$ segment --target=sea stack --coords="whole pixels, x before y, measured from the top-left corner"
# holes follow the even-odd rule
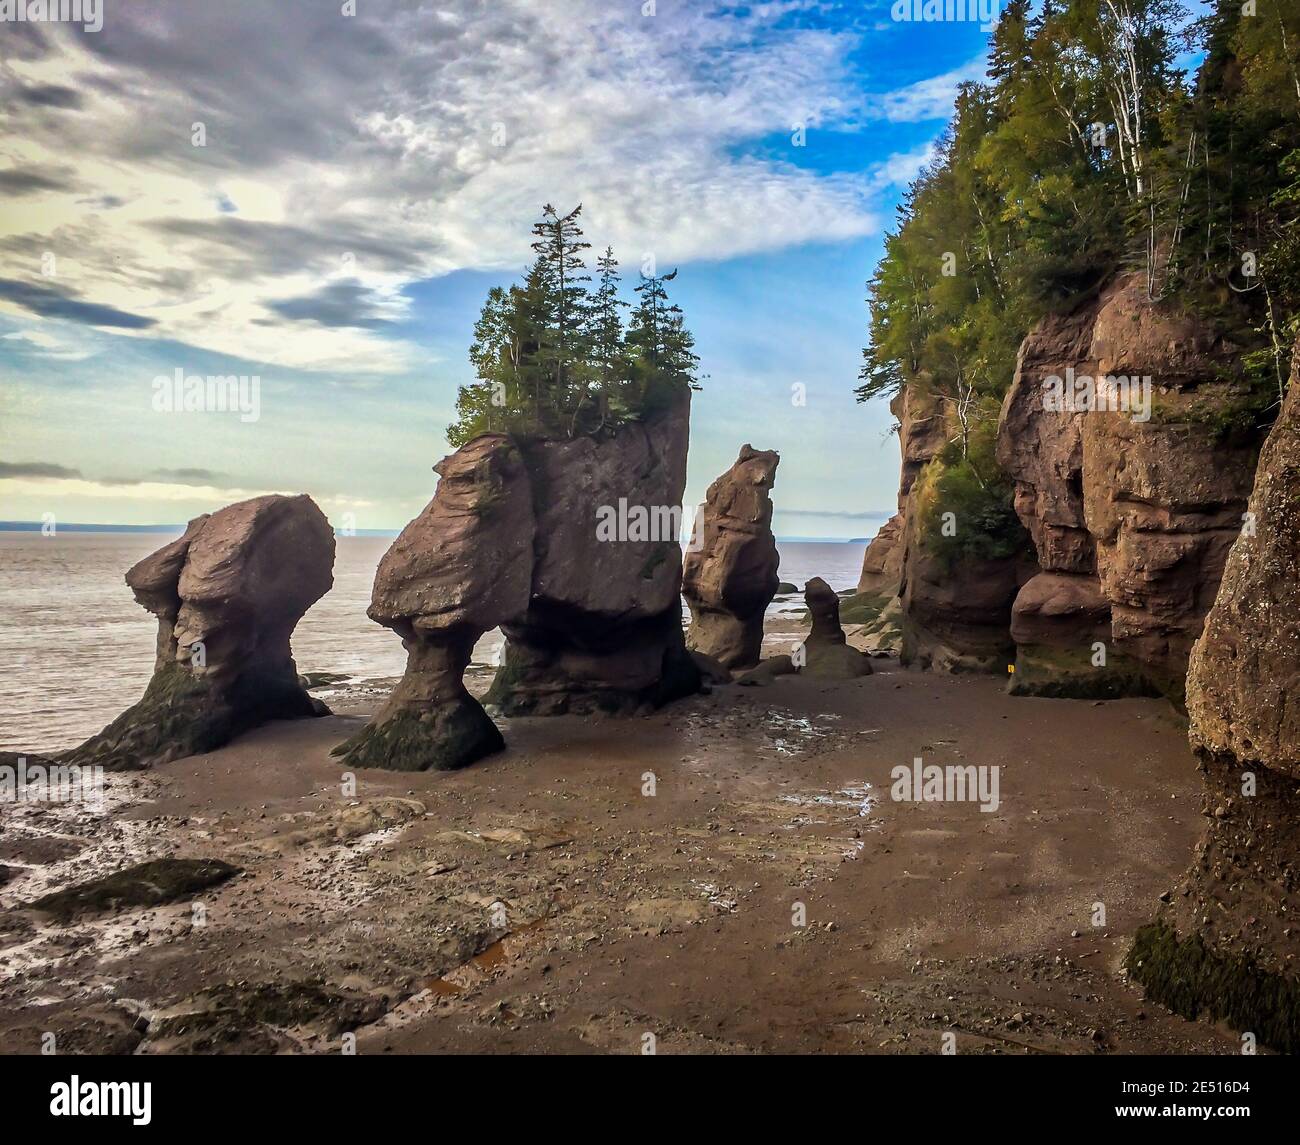
[[[408,654],[405,674],[378,715],[355,736],[334,750],[349,766],[374,766],[400,770],[454,769],[499,750],[505,745],[498,729],[462,683],[474,644],[485,633],[528,607],[534,526],[532,494],[518,447],[509,437],[493,434],[478,437],[433,467],[441,477],[432,501],[401,533],[378,565],[368,616],[397,632]]]
[[[685,556],[682,590],[693,617],[687,637],[688,646],[731,669],[753,668],[760,660],[765,610],[778,591],[778,555],[771,525],[773,507],[770,495],[780,458],[776,451],[758,451],[746,443],[732,467],[713,482],[707,491],[702,523],[697,522],[696,547]]]
[[[432,502],[402,533],[379,565],[368,616],[398,633],[409,655],[405,674],[380,713],[356,735],[335,749],[348,765],[410,770],[460,768],[503,748],[503,737],[485,710],[466,690],[462,677],[477,639],[499,626],[508,638],[501,664],[485,700],[506,716],[598,712],[626,715],[699,690],[700,674],[685,649],[680,616],[681,553],[677,527],[684,484],[689,395],[684,395],[654,417],[621,427],[607,436],[552,440],[488,434],[478,436],[434,467],[441,478]]]
[[[269,495],[240,502],[191,521],[182,537],[141,560],[125,576],[138,602],[159,619],[155,671],[142,699],[61,761],[116,770],[141,768],[212,750],[264,721],[327,714],[327,709],[303,690],[290,649],[290,636],[306,610],[331,588],[335,544],[333,532],[324,514],[308,496]]]
[[[507,640],[503,662],[485,699],[507,716],[597,713],[624,715],[646,710],[699,690],[700,674],[685,647],[681,621],[682,552],[679,538],[689,432],[690,391],[684,387],[653,414],[600,437],[584,436],[566,440],[520,439],[536,517],[532,546],[531,587],[526,606],[502,624]]]
[[[1260,1042],[1286,1053],[1300,1052],[1300,937],[1295,934],[1300,901],[1300,512],[1300,346],[1298,342],[1289,387],[1279,416],[1263,448],[1244,523],[1229,556],[1218,595],[1192,652],[1187,687],[1190,743],[1198,754],[1207,789],[1203,806],[1208,828],[1187,875],[1155,922],[1138,933],[1127,964],[1150,996],[1190,1019],[1202,1015],[1252,1033]]]
[[[802,673],[810,676],[831,679],[847,679],[872,674],[870,658],[861,652],[848,646],[839,616],[839,598],[832,588],[821,578],[812,578],[805,587],[805,598],[812,625],[810,633],[804,642]]]

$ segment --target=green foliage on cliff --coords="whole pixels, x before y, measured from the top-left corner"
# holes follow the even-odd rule
[[[457,447],[482,433],[493,431],[552,438],[595,433],[643,417],[666,404],[684,387],[699,388],[693,337],[684,325],[681,309],[669,301],[666,284],[675,280],[677,270],[661,276],[642,273],[632,306],[621,298],[617,260],[608,246],[596,261],[596,288],[592,290],[583,252],[589,248],[578,224],[581,205],[562,217],[548,204],[533,229],[536,258],[521,284],[489,290],[468,356],[479,380],[459,389],[456,421],[448,428],[448,442]],[[626,327],[621,311],[631,309]]]
[[[1047,0],[1032,11],[1029,0],[1009,0],[993,34],[987,79],[960,87],[952,120],[932,163],[911,186],[870,287],[870,330],[857,392],[861,401],[914,386],[941,397],[953,442],[918,478],[921,537],[930,552],[946,561],[1009,556],[1027,542],[1012,510],[1012,488],[998,471],[990,449],[1001,400],[1012,380],[1018,346],[1039,317],[1081,301],[1120,270],[1144,272],[1150,298],[1197,316],[1245,348],[1242,369],[1249,386],[1230,406],[1208,406],[1203,415],[1217,438],[1259,437],[1280,405],[1300,312],[1300,6],[1293,0],[1255,0],[1254,15],[1243,15],[1240,0],[1219,0],[1195,23],[1176,0]],[[1188,51],[1204,53],[1194,77],[1176,66]],[[944,536],[943,513],[956,513],[956,534]]]
[[[1050,309],[1069,306],[1120,269],[1145,271],[1149,294],[1230,332],[1247,350],[1247,371],[1276,404],[1300,311],[1300,7],[1291,0],[1256,0],[1254,16],[1243,16],[1239,0],[1220,0],[1204,19],[1192,23],[1176,0],[1048,0],[1034,15],[1027,0],[1010,0],[994,32],[987,81],[963,85],[935,160],[911,187],[870,288],[871,320],[858,397],[891,394],[921,378],[953,402],[965,402],[976,419],[990,417],[1011,380],[1018,345],[1034,321]],[[1205,54],[1195,77],[1181,72],[1175,63],[1189,49]]]
[[[925,549],[950,569],[963,560],[1000,560],[1031,551],[1030,539],[1012,506],[1012,487],[1001,473],[994,458],[995,422],[983,422],[964,447],[961,441],[951,442],[923,471],[917,481],[917,529]]]

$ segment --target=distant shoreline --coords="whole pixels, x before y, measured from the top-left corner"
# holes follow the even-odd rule
[[[161,535],[180,534],[185,528],[184,524],[168,525],[117,525],[86,523],[57,523],[57,531],[72,533],[125,534],[157,534]],[[868,537],[841,538],[833,537],[790,536],[776,536],[777,543],[838,544],[869,544],[872,538]],[[23,533],[40,532],[43,527],[42,522],[0,521],[0,533]],[[401,530],[374,530],[356,529],[354,535],[368,537],[396,537]]]

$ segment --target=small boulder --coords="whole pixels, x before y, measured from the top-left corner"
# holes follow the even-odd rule
[[[791,656],[783,654],[764,660],[757,665],[739,674],[735,679],[735,683],[744,686],[765,686],[779,676],[795,674],[797,669]]]

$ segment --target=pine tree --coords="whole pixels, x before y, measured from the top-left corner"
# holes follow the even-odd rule
[[[637,390],[637,400],[643,409],[659,408],[682,386],[698,388],[696,365],[699,359],[693,352],[694,338],[684,326],[681,308],[669,302],[665,284],[674,280],[678,272],[675,268],[671,273],[661,276],[643,275],[640,283],[634,288],[639,300],[632,313],[627,342],[634,355],[634,374]]]
[[[481,433],[494,431],[533,437],[566,437],[605,432],[660,407],[683,386],[698,388],[693,338],[685,328],[681,309],[668,301],[664,285],[677,274],[645,279],[637,288],[638,304],[628,331],[624,331],[618,264],[610,247],[597,259],[598,287],[592,294],[582,254],[589,247],[577,222],[582,206],[561,217],[548,203],[533,229],[535,258],[521,284],[490,289],[475,328],[469,356],[477,381],[459,388],[456,422],[446,431],[450,443],[458,447]]]
[[[607,424],[612,416],[617,417],[623,412],[623,396],[620,383],[629,375],[629,361],[624,339],[624,331],[621,311],[630,305],[619,297],[620,278],[612,247],[607,247],[597,261],[598,285],[590,311],[589,341],[598,393],[598,428]]]
[[[544,403],[540,393],[536,412],[540,421],[543,417],[542,405],[550,404],[547,415],[558,428],[565,410],[571,408],[579,379],[575,377],[575,364],[586,360],[585,331],[589,298],[585,283],[590,281],[582,254],[591,245],[582,239],[583,233],[577,222],[582,210],[581,203],[566,215],[560,216],[550,203],[543,207],[543,218],[534,224],[532,248],[538,255],[527,289],[531,300],[535,301],[544,316],[541,356],[547,367],[544,383],[550,403]]]

